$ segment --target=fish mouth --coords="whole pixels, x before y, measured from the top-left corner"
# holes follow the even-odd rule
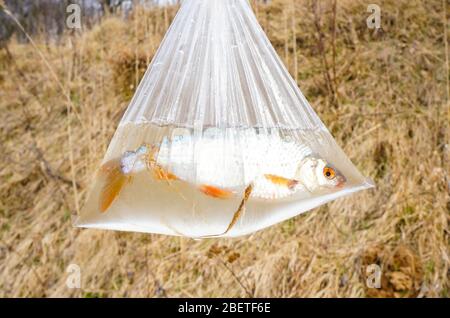
[[[337,178],[337,182],[336,187],[339,188],[343,188],[346,183],[347,179],[342,175],[339,175]]]

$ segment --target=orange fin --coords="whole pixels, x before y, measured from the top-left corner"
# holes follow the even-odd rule
[[[232,219],[225,231],[223,233],[215,235],[210,235],[198,237],[201,238],[209,238],[218,237],[227,234],[233,227],[241,216],[243,212],[245,209],[245,205],[249,198],[253,190],[253,184],[249,184],[251,185],[248,185],[244,192],[244,195],[242,200],[238,208],[234,214]]]
[[[205,194],[216,198],[225,199],[230,198],[233,194],[233,192],[208,185],[202,185],[198,188]]]
[[[293,179],[288,179],[280,176],[269,174],[265,174],[264,176],[270,181],[275,184],[278,185],[288,187],[291,191],[298,183],[298,181]]]
[[[100,169],[100,173],[105,176],[104,184],[101,190],[100,197],[100,204],[99,208],[102,213],[106,211],[117,197],[126,183],[132,178],[123,174],[120,167],[120,160],[116,160],[109,161],[103,165]]]
[[[163,168],[157,165],[155,165],[153,169],[156,178],[160,180],[178,180],[178,177],[175,175],[169,172]]]

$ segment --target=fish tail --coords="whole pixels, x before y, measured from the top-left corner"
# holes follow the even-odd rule
[[[131,176],[127,176],[122,172],[121,168],[120,159],[116,159],[107,162],[100,168],[100,172],[104,177],[104,183],[101,190],[100,196],[99,209],[101,213],[106,212],[111,205],[118,196],[125,185],[131,180]]]

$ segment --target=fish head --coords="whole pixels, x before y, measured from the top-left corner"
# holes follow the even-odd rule
[[[301,161],[297,170],[296,177],[309,191],[313,192],[321,190],[336,190],[341,188],[345,185],[347,180],[343,174],[336,168],[324,159],[317,156],[309,156]]]

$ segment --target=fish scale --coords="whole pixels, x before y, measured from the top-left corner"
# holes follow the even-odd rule
[[[243,131],[229,135],[216,133],[217,134],[206,133],[200,137],[193,137],[189,135],[182,135],[170,140],[166,138],[161,142],[157,158],[157,162],[160,166],[174,174],[180,179],[196,185],[208,185],[240,192],[249,184],[253,184],[252,196],[267,199],[281,198],[301,189],[301,186],[291,189],[274,184],[264,177],[265,173],[290,179],[294,179],[299,165],[304,158],[311,154],[311,150],[306,146],[297,142],[290,142],[283,139],[277,134],[269,135],[263,135],[248,131]]]

